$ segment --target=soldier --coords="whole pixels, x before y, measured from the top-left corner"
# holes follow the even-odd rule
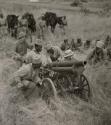
[[[84,48],[86,49],[90,48],[91,42],[90,40],[86,40],[86,42],[84,44]]]
[[[33,59],[32,62],[32,63],[24,65],[21,67],[20,68],[20,69],[13,74],[12,83],[11,81],[11,86],[15,86],[19,89],[24,90],[31,88],[33,86],[40,85],[41,81],[40,76],[39,78],[39,73],[42,62],[41,61],[41,56],[37,56],[39,57]]]
[[[65,38],[63,43],[61,45],[61,49],[65,48],[63,49],[66,50],[70,48],[70,46],[68,42],[68,40],[69,39]]]
[[[74,39],[72,39],[71,42],[70,47],[73,52],[76,48],[77,50],[76,45]]]
[[[41,19],[39,19],[38,30],[39,28],[39,37],[38,35],[39,38],[44,40],[45,39],[45,35],[44,37],[45,34],[44,33],[45,27],[46,29],[46,25],[45,21],[44,21]]]
[[[22,32],[21,31],[26,33],[26,32],[28,28],[28,24],[27,19],[24,19],[20,16],[19,16],[18,21],[19,21],[19,25],[18,32]]]
[[[105,54],[103,49],[104,47],[104,43],[101,41],[97,41],[96,46],[92,51],[87,58],[88,61],[94,64],[99,63],[97,62],[102,62],[105,58]]]
[[[111,44],[109,47],[108,45],[107,52],[107,57],[108,61],[111,61]]]
[[[26,40],[25,38],[25,34],[26,33],[22,32],[19,34],[19,38],[17,39],[19,39],[16,45],[15,51],[17,54],[18,55],[13,58],[18,61],[20,67],[21,66],[22,66],[24,56],[27,54],[27,50],[30,49],[32,49],[32,45],[29,45]]]
[[[111,45],[111,37],[108,35],[105,40],[105,48],[106,48]]]
[[[68,61],[72,60],[72,58],[74,54],[70,49],[68,50],[66,50],[64,54],[64,60]]]
[[[58,46],[49,46],[47,49],[46,47],[47,53],[51,59],[53,61],[57,61],[61,60],[61,59],[63,56],[63,54],[61,50]]]
[[[34,44],[34,49],[26,54],[25,59],[25,61],[27,64],[32,63],[33,58],[37,57],[41,55],[42,47],[41,41],[42,43],[42,41],[38,39],[37,39],[35,43]]]
[[[74,52],[69,49],[70,50],[66,50],[64,56],[64,61],[76,61],[76,59],[74,57]]]
[[[27,64],[32,63],[33,58],[40,56],[41,56],[42,64],[43,66],[47,65],[47,64],[52,62],[50,58],[45,52],[45,55],[42,51],[42,41],[40,40],[38,38],[34,44],[34,49],[26,54],[25,59],[25,61]]]
[[[77,47],[78,47],[82,46],[82,42],[81,38],[78,38],[77,41]]]
[[[71,76],[71,78],[75,86],[75,89],[78,89],[78,86],[80,82],[79,79],[80,81],[80,76],[83,71],[84,71],[84,67],[82,66],[80,66],[76,63],[75,63],[72,68],[73,72],[73,76]],[[72,61],[77,62],[79,61],[76,59],[75,59],[74,55],[74,51],[73,53],[70,49],[65,51],[64,60],[62,61],[70,61],[68,62]],[[71,85],[70,87],[72,87]]]
[[[5,34],[6,36],[6,20],[3,14],[0,14],[0,35],[2,38]]]

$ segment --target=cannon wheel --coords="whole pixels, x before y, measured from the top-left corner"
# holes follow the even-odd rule
[[[86,77],[82,74],[80,77],[80,83],[78,93],[79,91],[78,95],[79,93],[80,98],[82,98],[87,101],[89,99],[90,95],[90,88],[89,83]]]
[[[46,101],[49,101],[50,97],[52,97],[56,99],[57,97],[57,92],[53,82],[50,78],[44,78],[42,82],[42,95],[41,93],[42,98]]]

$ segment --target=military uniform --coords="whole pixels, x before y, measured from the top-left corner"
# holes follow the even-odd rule
[[[0,33],[1,37],[5,36],[3,35],[6,34],[6,22],[4,18],[0,18]]]
[[[34,50],[33,50],[29,52],[28,52],[25,57],[25,61],[27,64],[32,63],[33,58],[40,56],[40,53],[38,53]]]
[[[63,54],[61,50],[58,46],[51,46],[51,47],[54,51],[53,59],[54,58],[56,60],[58,60],[62,58],[63,56]]]
[[[104,61],[106,57],[104,56],[106,55],[104,49],[103,50],[104,43],[102,41],[98,41],[96,45],[96,49],[95,47],[88,56],[87,59],[90,63],[95,64],[99,62],[100,62]]]
[[[65,51],[63,61],[77,61],[74,56],[74,52],[71,50],[69,49]]]
[[[33,51],[28,52],[25,57],[25,61],[27,64],[32,63],[33,58],[35,58],[39,56],[41,56],[42,65],[44,66],[52,62],[49,56],[44,54],[38,53],[36,51],[32,50]]]
[[[16,45],[15,50],[15,51],[18,55],[18,58],[15,59],[18,60],[19,64],[20,62],[20,67],[22,65],[24,56],[27,54],[27,50],[30,49],[32,49],[32,45],[29,45],[26,41],[25,39],[22,41],[19,40]],[[23,37],[25,37],[25,34],[23,33],[22,32],[19,38],[20,39]]]
[[[63,42],[61,45],[61,49],[64,48],[64,50],[68,50],[70,47],[69,42],[68,44],[68,40],[67,42]]]
[[[33,65],[35,62],[32,62],[32,63],[24,65],[21,67],[20,68],[20,69],[13,74],[13,76],[11,84],[13,86],[17,86],[19,88],[30,88],[30,84],[35,84],[36,86],[39,82],[40,83],[41,80],[39,76],[40,68],[41,67],[39,67],[35,69],[33,66]],[[41,61],[40,57],[36,58],[32,60],[34,61],[36,59],[36,64],[42,63],[41,62]]]
[[[110,62],[111,60],[111,47],[110,45],[107,49],[107,58]]]

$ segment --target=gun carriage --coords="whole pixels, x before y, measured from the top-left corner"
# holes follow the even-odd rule
[[[83,99],[88,100],[88,99],[90,96],[90,88],[89,83],[87,79],[83,73],[85,69],[84,67],[86,64],[86,62],[81,62],[77,61],[75,62],[71,61],[73,62],[54,62],[46,66],[41,68],[40,75],[41,79],[43,79],[43,85],[42,83],[43,89],[43,95],[47,96],[48,97],[52,96],[56,96],[56,94],[63,95],[61,96],[65,95],[65,93],[75,94],[76,95]]]

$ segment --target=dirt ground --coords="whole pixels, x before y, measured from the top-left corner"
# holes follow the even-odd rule
[[[16,63],[12,59],[13,52],[16,40],[11,38],[8,36],[4,36],[4,38],[0,40],[0,125],[111,125],[111,85],[111,78],[110,80],[111,74],[111,62],[107,65],[101,65],[93,67],[87,65],[86,69],[84,73],[89,81],[91,90],[91,96],[89,102],[85,102],[74,96],[66,96],[64,100],[58,97],[58,100],[56,101],[52,99],[51,104],[47,105],[38,95],[38,90],[30,96],[28,100],[24,98],[23,94],[14,88],[12,89],[9,84],[9,80],[12,74],[17,68]],[[68,23],[68,27],[66,27],[66,35],[70,38],[68,39],[75,38],[82,38],[83,40],[90,39],[104,39],[108,33],[109,35],[111,31],[111,17],[109,12],[109,16],[99,15],[97,11],[94,15],[94,13],[89,13],[85,15],[83,12],[71,8],[69,6],[68,10],[66,2],[61,3],[61,5],[53,7],[50,8],[46,3],[40,3],[36,6],[33,7],[33,3],[32,5],[26,5],[30,3],[16,4],[11,2],[10,4],[6,3],[0,4],[1,8],[0,10],[6,15],[9,13],[21,14],[27,11],[32,12],[37,20],[41,13],[47,11],[51,11],[55,12],[59,15],[66,15]],[[59,28],[56,28],[55,35],[52,35],[49,30],[46,35],[46,41],[51,41],[52,44],[60,45],[63,37],[64,37]],[[78,58],[82,58],[80,54],[76,55]],[[84,57],[88,54],[82,56]],[[61,7],[61,9],[57,9]],[[34,38],[35,40],[36,34]]]

